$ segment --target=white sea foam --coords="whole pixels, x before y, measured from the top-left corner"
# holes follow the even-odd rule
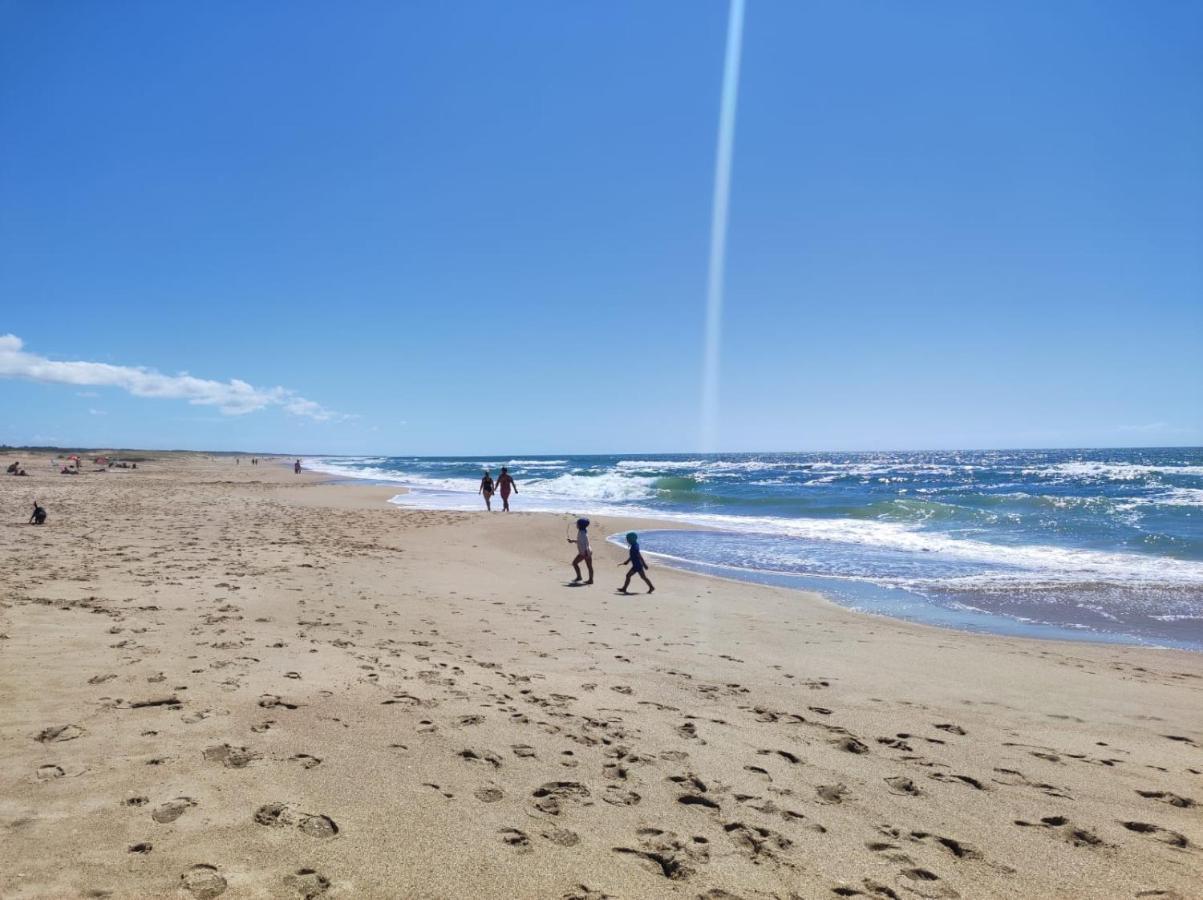
[[[700,469],[708,465],[707,460],[621,460],[616,463],[616,468],[622,471],[656,471],[694,470]]]
[[[570,473],[564,473],[553,478],[539,479],[528,479],[520,484],[520,489],[524,495],[539,497],[585,501],[619,502],[649,499],[655,496],[654,479],[649,477],[632,476],[611,472],[605,472],[593,476]]]
[[[1180,506],[1203,507],[1203,488],[1174,488],[1147,498],[1142,501],[1155,505],[1166,506]]]
[[[1127,463],[1112,463],[1092,461],[1074,461],[1022,469],[1022,474],[1026,476],[1060,475],[1072,480],[1093,480],[1132,481],[1144,479],[1152,475],[1163,475],[1197,477],[1203,477],[1203,466],[1181,465],[1162,465]]]
[[[400,483],[404,480],[397,471],[380,468],[370,463],[384,462],[386,458],[357,458],[339,457],[335,459],[319,457],[305,459],[304,466],[309,470],[353,479],[383,481]]]

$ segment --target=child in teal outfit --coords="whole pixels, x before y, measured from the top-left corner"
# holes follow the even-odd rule
[[[637,534],[632,532],[625,535],[630,549],[628,559],[618,565],[630,565],[623,586],[619,589],[619,593],[626,594],[633,576],[637,574],[648,586],[648,594],[654,592],[654,587],[646,575],[646,570],[649,568],[640,551]]]

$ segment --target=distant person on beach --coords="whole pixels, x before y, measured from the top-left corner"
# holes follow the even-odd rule
[[[494,482],[488,469],[484,471],[478,492],[483,496],[486,504],[487,511],[491,511],[491,499],[493,495],[495,487]]]
[[[42,525],[45,523],[47,516],[46,510],[35,500],[34,502],[33,511],[29,521],[30,524],[38,525]]]
[[[19,462],[15,461],[8,466],[6,470],[6,474],[15,475],[19,469]]]
[[[620,593],[626,594],[633,576],[637,574],[648,586],[648,594],[654,592],[654,587],[646,575],[646,570],[649,568],[640,551],[637,533],[631,532],[625,536],[629,546],[629,557],[618,565],[630,565],[623,586],[619,589]]]
[[[586,564],[589,575],[588,580],[583,583],[589,585],[594,584],[594,573],[593,560],[587,530],[590,524],[590,520],[586,518],[579,518],[576,523],[578,531],[574,542],[570,537],[567,542],[576,544],[578,553],[571,563],[576,574],[572,584],[582,584],[582,578],[580,567],[582,560]]]
[[[300,474],[301,470],[301,463],[299,459],[297,459],[294,464],[294,474]]]
[[[509,474],[507,468],[503,466],[497,481],[498,489],[503,501],[503,511],[507,512],[510,511],[509,502],[509,498],[511,491],[516,495],[517,491],[515,480]]]

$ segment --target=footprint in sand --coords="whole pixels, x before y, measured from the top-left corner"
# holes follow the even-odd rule
[[[1072,825],[1065,816],[1048,816],[1042,818],[1036,823],[1020,820],[1015,820],[1015,824],[1024,827],[1040,827],[1054,831],[1062,836],[1067,842],[1076,847],[1096,848],[1109,846],[1100,838],[1088,829]]]
[[[893,776],[883,779],[889,787],[891,793],[901,795],[918,796],[924,792],[915,785],[911,779],[905,776]]]
[[[792,841],[781,834],[770,829],[740,822],[724,824],[724,830],[742,853],[754,861],[764,858],[774,859],[775,851],[785,850],[792,846]]]
[[[257,754],[244,747],[231,747],[228,743],[207,748],[203,752],[204,760],[212,762],[220,762],[223,766],[231,768],[241,768],[245,767],[258,758]]]
[[[843,751],[855,754],[865,754],[869,752],[869,748],[862,742],[858,739],[849,735],[831,741],[832,745]]]
[[[602,800],[608,804],[622,806],[631,806],[636,805],[642,800],[641,795],[636,792],[622,789],[617,786],[609,786],[603,792],[601,796]]]
[[[849,794],[847,787],[843,783],[831,785],[821,785],[816,788],[816,793],[822,803],[834,805],[841,804]]]
[[[967,734],[967,731],[958,725],[950,723],[940,723],[932,725],[935,728],[954,735],[963,736]]]
[[[216,866],[205,864],[199,864],[193,866],[180,876],[184,887],[195,897],[205,900],[219,896],[226,890],[227,884],[226,880],[219,872]]]
[[[580,841],[579,834],[567,829],[556,828],[541,832],[541,835],[546,839],[562,847],[569,847],[576,846]]]
[[[65,725],[51,726],[44,729],[35,736],[35,740],[42,743],[63,742],[77,739],[85,733],[85,729],[75,724],[67,724]]]
[[[458,752],[458,756],[467,761],[488,764],[495,768],[500,768],[502,765],[502,760],[498,755],[488,750],[472,748],[466,748]]]
[[[312,868],[302,868],[284,878],[285,884],[301,900],[312,900],[325,894],[330,886],[330,880]]]
[[[584,884],[578,884],[576,887],[563,894],[561,900],[616,900],[615,896],[591,888]]]
[[[48,764],[38,768],[36,776],[39,781],[44,781],[51,780],[63,777],[65,774],[64,770],[58,765]]]
[[[323,838],[333,837],[339,832],[339,828],[332,818],[318,814],[303,814],[298,827],[302,832],[312,837]]]
[[[197,805],[194,799],[187,797],[178,797],[161,804],[154,809],[151,814],[153,820],[160,824],[168,824],[178,820],[188,809]]]
[[[302,832],[312,837],[327,838],[338,834],[339,828],[332,818],[324,815],[299,812],[288,804],[276,802],[262,805],[254,814],[253,819],[258,824],[270,827],[285,827],[294,825]]]
[[[709,860],[708,841],[704,838],[695,838],[688,842],[681,839],[674,833],[654,828],[642,828],[636,833],[640,838],[639,847],[614,847],[612,852],[633,856],[647,863],[650,870],[670,880],[686,880],[695,873],[692,864],[706,864]]]
[[[269,694],[261,695],[257,705],[265,709],[282,708],[290,710],[294,710],[298,708],[298,704],[288,702],[277,695]]]
[[[1145,834],[1176,848],[1184,849],[1189,846],[1189,841],[1185,836],[1178,832],[1148,823],[1133,821],[1124,821],[1120,823],[1125,829],[1141,834]]]
[[[542,812],[552,815],[559,815],[564,802],[573,801],[583,801],[590,797],[590,790],[585,786],[577,782],[563,781],[547,782],[535,790],[532,795],[536,800],[534,806]]]
[[[1195,800],[1168,792],[1162,791],[1151,791],[1137,790],[1138,795],[1145,798],[1157,800],[1179,808],[1192,808],[1196,806]]]
[[[478,789],[474,792],[474,796],[483,803],[493,803],[501,800],[504,796],[503,790],[494,787],[483,787]]]
[[[504,828],[499,830],[502,841],[506,844],[522,852],[530,851],[531,848],[529,836],[524,832],[515,828]]]
[[[308,754],[300,753],[289,757],[290,761],[298,763],[305,769],[311,769],[321,764],[322,760],[319,758]]]

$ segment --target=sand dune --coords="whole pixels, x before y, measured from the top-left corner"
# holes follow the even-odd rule
[[[653,897],[752,898],[1203,897],[1203,656],[1174,651],[973,636],[861,616],[803,594],[655,569],[656,595],[618,596],[620,550],[597,542],[599,584],[571,589],[563,518],[407,511],[386,505],[391,488],[325,484],[275,463],[251,467],[222,458],[170,454],[131,470],[58,477],[45,460],[22,457],[32,477],[0,479],[5,549],[0,565],[0,894],[4,897]],[[23,525],[35,494],[51,513],[44,528]],[[602,520],[606,532],[644,524]]]

